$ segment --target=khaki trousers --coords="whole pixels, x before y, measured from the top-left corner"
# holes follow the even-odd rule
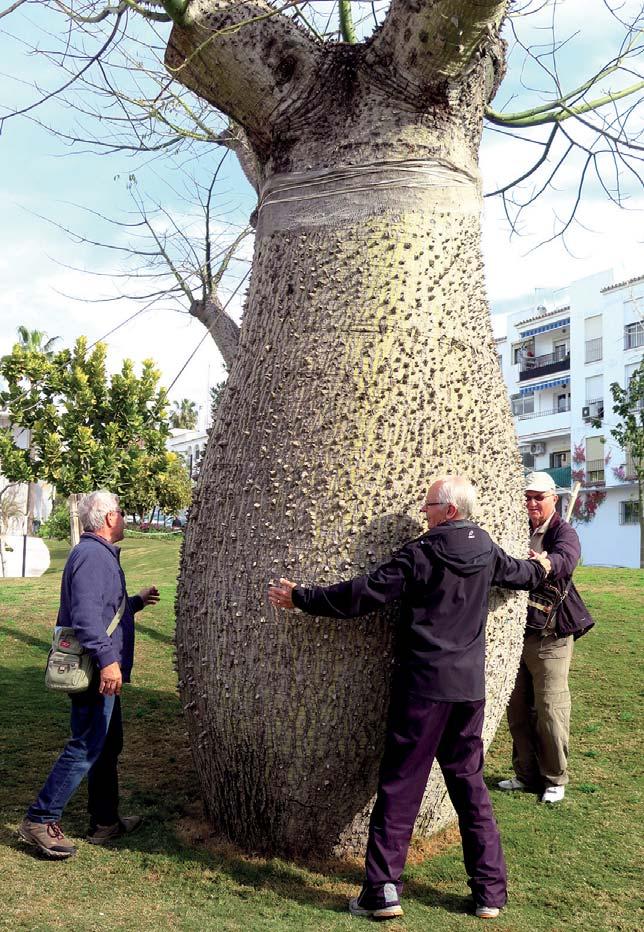
[[[513,766],[517,777],[528,786],[536,789],[553,785],[564,785],[568,783],[567,765],[569,740],[571,702],[568,680],[574,640],[572,636],[562,638],[552,635],[543,638],[536,634],[528,633],[525,638],[519,670],[507,712],[508,723],[513,741]]]

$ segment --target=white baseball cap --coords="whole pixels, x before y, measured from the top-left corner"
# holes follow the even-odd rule
[[[525,487],[526,491],[547,492],[556,492],[556,485],[550,474],[542,471],[537,471],[529,474],[526,478],[526,483]]]

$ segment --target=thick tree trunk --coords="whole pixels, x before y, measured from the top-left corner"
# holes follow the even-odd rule
[[[303,72],[302,86],[287,99],[281,83],[272,124],[253,125],[266,94],[246,94],[236,112],[229,77],[222,99],[246,129],[263,168],[253,274],[238,349],[210,437],[186,532],[178,597],[177,646],[180,685],[203,795],[210,818],[230,837],[245,846],[283,852],[356,853],[363,848],[382,746],[393,659],[396,612],[344,622],[275,613],[265,600],[268,580],[282,573],[304,583],[327,583],[367,571],[420,529],[418,510],[429,482],[444,473],[465,473],[478,485],[480,505],[477,518],[512,554],[526,554],[520,463],[511,418],[490,330],[479,244],[480,197],[476,159],[489,67],[477,59],[459,86],[440,75],[431,87],[425,77],[415,87],[391,73],[389,56],[400,54],[384,30],[370,47],[332,47],[309,82],[319,49],[302,68],[298,43],[289,46],[289,74]],[[522,641],[523,601],[496,596],[488,628],[486,744],[492,739],[512,687]],[[173,68],[190,59],[180,78],[215,101],[212,64],[190,54],[197,45],[206,57],[213,48],[198,30],[175,30],[168,58]],[[440,775],[434,769],[416,829],[429,834],[453,816]],[[228,70],[236,63],[226,40],[222,62]],[[276,53],[275,40],[264,51],[264,67]]]

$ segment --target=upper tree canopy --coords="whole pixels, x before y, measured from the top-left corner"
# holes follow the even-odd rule
[[[501,26],[509,47],[512,76],[508,91],[485,105],[485,119],[494,132],[518,136],[517,159],[508,164],[504,183],[495,182],[511,223],[547,189],[567,190],[568,204],[561,204],[555,229],[565,230],[577,215],[583,191],[594,186],[615,203],[625,204],[640,184],[643,11],[637,0],[611,5],[598,2],[592,22],[569,20],[568,11],[584,10],[570,0],[466,3],[462,0],[314,3],[268,0],[167,0],[146,5],[113,4],[92,0],[79,9],[43,0],[28,6],[51,41],[33,48],[61,68],[59,84],[41,92],[39,83],[24,107],[0,106],[0,121],[21,113],[44,123],[62,137],[109,153],[137,151],[173,155],[185,150],[191,160],[201,144],[227,146],[236,152],[251,183],[257,188],[255,157],[248,147],[244,127],[260,155],[275,145],[271,132],[302,90],[302,117],[330,85],[340,105],[355,81],[355,60],[364,58],[372,68],[372,78],[416,107],[419,98],[429,104],[440,83],[460,82],[484,55],[489,87],[493,91],[502,72],[502,50],[495,38]],[[579,42],[586,31],[592,34],[595,22],[608,25],[604,60],[597,61]],[[324,132],[325,121],[334,121],[334,108],[323,108],[307,130]],[[37,108],[55,98],[63,99],[66,107],[53,120]],[[343,60],[343,80],[331,74],[334,48]],[[19,2],[6,7],[10,27],[25,8]],[[170,67],[170,81],[161,64],[173,20],[174,26],[166,59]],[[305,127],[296,114],[291,123],[296,135]],[[70,103],[77,115],[72,124],[67,118]],[[31,29],[19,39],[29,48]],[[455,94],[454,107],[466,103]],[[221,112],[235,117],[232,124]]]

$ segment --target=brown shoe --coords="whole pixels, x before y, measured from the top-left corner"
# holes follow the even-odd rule
[[[18,829],[18,836],[28,844],[36,846],[46,857],[53,859],[63,859],[68,858],[76,854],[76,848],[67,841],[58,822],[51,822],[41,823],[32,821],[25,818]]]
[[[94,829],[90,831],[86,837],[86,841],[92,844],[99,845],[104,845],[109,844],[118,839],[124,835],[134,832],[141,824],[143,820],[141,816],[121,817],[119,821],[111,825],[96,825]]]

